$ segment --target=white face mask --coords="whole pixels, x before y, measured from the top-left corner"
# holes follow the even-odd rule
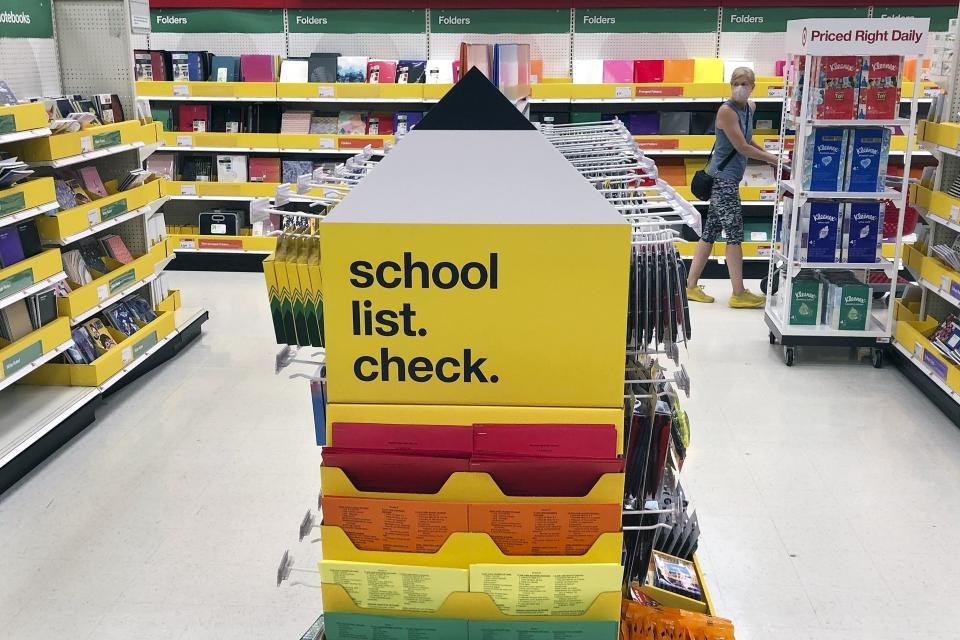
[[[743,102],[747,101],[751,93],[750,87],[742,85],[738,85],[732,89],[732,97],[735,101],[739,102]]]

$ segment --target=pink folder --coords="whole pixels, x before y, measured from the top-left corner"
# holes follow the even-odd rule
[[[242,55],[240,60],[241,74],[242,81],[247,82],[276,82],[275,65],[275,61],[274,56],[270,55],[257,54],[255,55]]]
[[[633,70],[633,60],[603,60],[603,83],[632,83],[634,75]]]
[[[775,60],[775,75],[783,78],[784,74],[786,62],[785,60]]]
[[[503,456],[516,457],[614,459],[617,455],[617,431],[613,424],[475,424],[473,431],[475,456]]]

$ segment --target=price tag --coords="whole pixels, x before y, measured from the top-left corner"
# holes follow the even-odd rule
[[[633,93],[631,87],[617,86],[615,89],[615,98],[631,98]]]
[[[178,85],[174,84],[173,87],[173,95],[180,97],[189,97],[189,87],[186,85]]]
[[[762,246],[757,248],[757,255],[763,257],[769,257],[772,251],[771,246],[767,245],[768,246]]]
[[[193,196],[197,194],[196,184],[181,184],[181,195],[188,196]]]
[[[952,205],[950,212],[950,220],[954,222],[960,222],[960,206],[956,205]]]
[[[132,347],[127,347],[121,350],[121,357],[123,365],[125,366],[129,364],[133,361],[133,351]]]
[[[767,233],[762,231],[750,231],[750,237],[751,241],[767,241]]]
[[[772,86],[768,88],[768,97],[785,97],[785,86]]]
[[[923,346],[919,342],[915,342],[913,353],[915,358],[922,361],[923,357]]]
[[[927,87],[923,89],[923,97],[938,97],[941,93],[939,87]]]
[[[196,249],[196,241],[191,238],[181,238],[179,241],[179,248],[184,249]]]
[[[185,146],[187,147],[192,146],[192,136],[186,135],[182,136],[176,136],[176,146]]]
[[[759,193],[759,201],[774,201],[776,198],[777,190],[773,189],[768,189],[766,190],[761,190]]]
[[[940,290],[949,292],[950,288],[950,278],[946,275],[942,275],[940,283]]]
[[[335,140],[332,138],[320,138],[318,147],[322,149],[331,149],[335,148]]]
[[[780,151],[780,144],[779,140],[775,139],[769,140],[769,139],[764,141],[764,149],[769,152],[775,152]]]
[[[81,153],[92,152],[94,148],[93,143],[92,136],[84,136],[80,138],[80,143]]]
[[[325,98],[330,98],[334,97],[334,88],[331,86],[319,86],[318,89],[318,97]]]
[[[100,222],[100,213],[98,207],[97,209],[93,209],[89,211],[87,215],[88,219],[88,225],[92,226]]]
[[[102,302],[107,299],[109,293],[109,289],[108,285],[101,285],[97,287],[97,291],[98,301]]]

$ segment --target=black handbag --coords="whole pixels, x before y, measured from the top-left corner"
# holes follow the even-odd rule
[[[691,191],[696,198],[702,201],[710,201],[714,182],[714,177],[708,174],[704,168],[696,172],[690,184]],[[717,172],[722,171],[737,153],[735,149],[718,165]],[[709,167],[709,157],[707,164]]]

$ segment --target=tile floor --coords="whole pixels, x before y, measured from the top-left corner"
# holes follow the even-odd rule
[[[185,304],[206,306],[212,314],[201,339],[177,357],[108,400],[94,424],[0,499],[0,638],[26,640],[67,636],[79,640],[298,639],[320,611],[319,591],[309,586],[274,587],[276,565],[285,548],[306,566],[318,555],[316,545],[296,541],[299,518],[316,501],[319,455],[314,445],[307,383],[273,375],[275,347],[259,274],[171,273],[171,285],[182,289]],[[708,280],[707,289],[719,295],[718,305],[694,307],[694,339],[686,359],[694,390],[687,404],[693,427],[693,445],[682,477],[699,510],[703,535],[700,554],[718,612],[736,621],[738,640],[900,639],[942,632],[960,596],[960,492],[960,431],[927,402],[894,367],[876,371],[866,361],[853,362],[847,352],[800,353],[795,368],[784,367],[779,351],[769,345],[759,312],[727,309],[725,284]],[[315,583],[315,575],[299,574],[303,582]]]

